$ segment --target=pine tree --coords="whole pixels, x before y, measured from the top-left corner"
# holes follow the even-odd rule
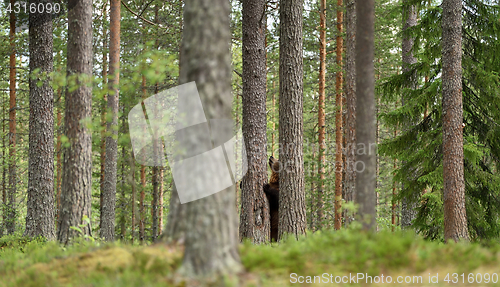
[[[280,190],[279,209],[283,212],[279,212],[279,240],[288,233],[296,237],[305,233],[306,225],[305,193],[303,147],[303,70],[302,47],[302,22],[303,0],[285,0],[280,3],[280,42],[279,55],[280,71],[279,86],[279,126],[280,162],[281,166],[279,182]]]
[[[373,64],[374,46],[374,0],[369,0],[357,3],[356,10],[357,25],[356,32],[356,117],[357,163],[362,163],[363,170],[356,175],[356,202],[360,205],[359,210],[359,214],[364,230],[375,230],[375,221],[376,217],[375,204],[375,185],[376,151],[373,147],[376,141],[375,134],[375,109],[374,86],[374,68]]]
[[[105,168],[103,186],[103,197],[101,211],[101,237],[108,241],[114,241],[115,211],[116,192],[118,149],[117,143],[118,129],[119,88],[120,50],[120,12],[121,2],[118,0],[110,0],[110,57],[109,61],[110,69],[109,90],[110,92],[107,98],[108,110],[111,115],[111,121],[107,123],[107,130],[109,134],[106,138],[106,145]]]
[[[444,237],[445,241],[449,239],[456,241],[460,239],[469,240],[465,203],[465,188],[463,158],[463,136],[462,131],[463,117],[462,92],[462,1],[458,0],[444,0],[442,6],[443,11],[442,26],[442,48],[443,46],[442,59],[443,65],[442,72],[443,138],[443,185],[444,217]]]
[[[263,191],[263,186],[267,181],[267,161],[266,110],[266,55],[265,42],[266,22],[265,11],[267,3],[263,0],[244,0],[242,12],[242,59],[243,63],[242,78],[243,84],[242,105],[242,127],[246,150],[248,170],[242,183],[241,210],[239,231],[240,239],[249,238],[255,243],[264,243],[270,239],[269,206]]]
[[[90,223],[85,221],[85,218],[91,219],[91,184],[92,180],[91,165],[91,135],[84,121],[91,118],[91,87],[88,81],[92,72],[92,0],[70,0],[67,7],[73,7],[68,10],[68,24],[67,71],[68,77],[78,86],[76,90],[68,89],[66,95],[65,132],[70,146],[64,149],[64,154],[62,184],[61,205],[57,236],[59,242],[66,244],[75,236],[80,235],[78,231],[71,229],[72,226],[79,226],[83,235],[91,235]]]
[[[42,236],[50,240],[55,240],[54,217],[55,217],[53,188],[54,180],[54,131],[54,116],[53,112],[54,94],[53,90],[49,83],[48,75],[53,69],[53,53],[52,16],[48,13],[29,13],[29,26],[30,74],[34,77],[29,81],[30,90],[29,137],[29,169],[27,210],[25,236],[32,237]],[[52,0],[42,1],[31,0],[29,5],[45,5],[52,4]],[[43,81],[41,86],[37,85],[39,80]],[[38,75],[35,75],[35,70],[38,70]]]

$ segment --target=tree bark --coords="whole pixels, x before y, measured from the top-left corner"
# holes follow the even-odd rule
[[[120,216],[119,220],[120,224],[120,240],[125,240],[127,227],[126,226],[126,209],[127,203],[126,205],[125,186],[125,157],[126,159],[125,152],[125,145],[122,145],[121,150],[122,155],[121,166],[121,197],[119,205],[120,207]],[[122,108],[122,133],[125,133],[125,115],[124,108]]]
[[[158,204],[159,198],[158,200],[159,188],[159,167],[155,166],[152,169],[152,174],[153,196],[151,204],[152,224],[151,228],[152,232],[151,237],[152,242],[155,242],[157,237],[158,237]]]
[[[342,119],[343,111],[343,97],[342,93],[343,79],[342,67],[343,65],[342,61],[343,41],[343,13],[342,0],[337,0],[337,39],[336,58],[338,70],[336,74],[336,156],[335,193],[335,215],[334,228],[338,231],[341,227],[341,213],[342,195],[343,169],[342,165],[343,161],[342,159],[343,141],[343,123]]]
[[[133,244],[134,242],[135,238],[135,234],[136,212],[136,189],[135,174],[135,166],[136,168],[134,154],[130,152],[130,176],[129,178],[132,191],[131,200],[132,209],[131,224],[131,240]]]
[[[68,139],[69,147],[64,149],[64,154],[61,202],[61,213],[59,219],[59,229],[57,233],[58,240],[65,245],[73,238],[80,233],[69,227],[73,226],[85,225],[81,228],[83,235],[91,235],[90,225],[84,222],[84,217],[91,218],[91,181],[92,177],[91,168],[92,163],[91,152],[92,145],[90,132],[82,121],[91,119],[91,103],[92,97],[90,79],[92,72],[92,0],[68,0],[68,25],[67,68],[68,77],[76,77],[78,88],[73,91],[68,90],[66,94],[65,117],[65,134]]]
[[[9,179],[8,202],[5,213],[7,219],[5,223],[7,232],[7,234],[11,234],[15,232],[17,212],[16,201],[17,192],[16,157],[16,56],[15,35],[16,19],[15,15],[12,11],[10,14],[10,34],[9,32],[11,50],[10,59],[9,89],[10,89],[9,101],[10,105],[9,114]],[[14,7],[15,1],[10,0],[11,7]]]
[[[164,192],[164,169],[163,167],[159,167],[159,178],[158,203],[158,225],[157,223],[158,229],[158,237],[161,236],[163,227],[163,222],[164,198],[163,200]]]
[[[160,171],[161,167],[157,166],[153,166],[152,169],[153,196],[151,207],[152,219],[152,242],[155,242],[159,234],[158,230],[159,214],[159,183]],[[155,159],[159,153],[158,146],[162,146],[163,148],[163,143],[158,143],[158,139],[155,135],[154,140],[153,147],[155,155]],[[159,24],[158,23],[158,5],[155,5],[154,11],[155,13],[155,23]],[[158,34],[158,26],[157,28],[156,33],[156,37],[155,45],[157,49],[159,49]],[[159,87],[158,82],[156,82],[154,92],[156,95],[159,91]],[[162,141],[161,137],[159,140]]]
[[[463,133],[462,129],[463,119],[462,92],[462,68],[461,64],[462,54],[462,1],[458,0],[444,0],[442,4],[443,11],[442,24],[442,60],[443,64],[442,73],[442,98],[443,120],[443,186],[444,208],[444,236],[446,241],[451,239],[455,241],[462,240],[469,240],[465,203],[465,194],[463,144]]]
[[[186,0],[184,8],[184,22],[180,76],[180,84],[195,81],[197,86],[207,119],[222,118],[231,118],[231,75],[229,2],[225,0],[204,1],[200,0]],[[168,218],[174,221],[185,221],[185,226],[190,227],[185,230],[185,252],[181,274],[192,277],[210,277],[217,275],[236,273],[242,269],[238,252],[238,238],[236,210],[234,206],[234,187],[231,187],[207,197],[183,204],[180,208],[185,209],[185,218]],[[186,148],[200,146],[199,141],[208,139],[199,133],[187,138],[180,143]],[[233,131],[228,128],[225,132],[230,136]],[[172,194],[172,198],[178,199],[177,194]]]
[[[359,215],[364,230],[375,231],[376,204],[375,183],[376,155],[376,140],[375,131],[376,127],[374,89],[374,67],[373,63],[374,53],[374,0],[367,0],[362,2],[358,2],[356,7],[357,19],[356,42],[356,120],[357,160],[355,168],[359,171],[356,177],[356,200],[359,205]]]
[[[100,215],[102,214],[102,210],[104,193],[105,157],[106,157],[106,129],[107,123],[106,119],[107,105],[107,96],[108,95],[104,94],[101,104],[101,134],[100,157]],[[103,35],[103,68],[102,72],[103,84],[102,82],[103,87],[108,85],[107,77],[108,73],[108,65],[107,61],[108,53],[107,49],[108,41],[107,31],[105,23],[107,19],[107,0],[105,1],[103,12],[103,24],[104,28]],[[102,228],[102,216],[100,219],[100,228]]]
[[[303,0],[285,0],[280,3],[280,40],[279,61],[280,65],[279,92],[279,128],[280,160],[281,166],[279,182],[280,189],[279,210],[279,240],[286,234],[293,234],[296,238],[300,235],[305,233],[306,225],[306,218],[304,176],[303,143],[303,68],[302,45],[302,22]]]
[[[121,4],[120,0],[110,0],[110,50],[109,55],[110,73],[111,77],[109,81],[108,108],[108,112],[111,113],[111,121],[107,123],[108,136],[106,138],[106,145],[105,168],[103,187],[103,194],[101,218],[101,236],[107,241],[114,241],[115,213],[116,193],[117,171],[117,155],[118,149],[117,145],[118,131],[119,86],[120,52],[120,10]]]
[[[324,182],[325,180],[325,171],[326,157],[325,152],[326,148],[325,135],[325,87],[326,81],[325,77],[326,71],[326,0],[320,0],[320,23],[319,32],[320,36],[319,47],[319,57],[320,61],[319,78],[318,114],[318,172],[317,193],[317,228],[321,229],[324,222],[324,217],[323,213],[324,205],[323,195],[325,186]]]
[[[6,207],[7,203],[6,176],[6,169],[5,152],[6,148],[5,137],[6,133],[5,132],[5,121],[2,121],[2,203],[1,207],[2,215],[2,223],[0,226],[0,238],[4,234],[7,215],[6,213],[7,211]],[[5,118],[5,111],[7,110],[5,106],[5,104],[2,100],[2,118]]]
[[[343,189],[344,199],[347,203],[355,201],[355,194],[356,172],[355,168],[356,158],[356,68],[355,64],[356,50],[356,0],[345,0],[346,12],[345,22],[346,34],[346,50],[345,55],[346,59],[345,68],[346,72],[344,89],[346,101],[345,128],[344,130],[345,134],[345,167],[344,165],[345,175]],[[344,212],[345,226],[347,227],[354,217],[347,211]]]
[[[29,59],[30,75],[34,73],[35,69],[39,69],[39,76],[29,80],[29,104],[30,108],[29,119],[29,148],[28,191],[26,225],[24,236],[31,237],[42,236],[49,240],[55,240],[54,218],[55,218],[53,187],[54,181],[54,118],[53,111],[54,95],[53,90],[49,83],[48,75],[53,69],[53,54],[52,15],[48,13],[29,13],[29,49],[30,55]],[[29,0],[30,5],[45,5],[52,4],[52,0]],[[40,80],[44,83],[40,86],[36,83]]]
[[[408,73],[411,69],[411,65],[417,63],[417,59],[413,55],[413,50],[414,39],[403,34],[402,49],[402,73]],[[411,226],[412,222],[416,217],[416,205],[411,198],[404,197],[401,202],[401,227],[404,228]],[[403,33],[412,27],[417,25],[417,10],[415,6],[408,4],[409,0],[403,0]],[[409,130],[415,123],[417,119],[409,118],[403,124],[403,130]],[[408,88],[412,89],[416,88],[417,82],[416,75],[412,75],[407,85]],[[409,99],[407,95],[403,92],[402,99],[402,106],[406,105]],[[404,190],[404,183],[402,188]]]
[[[59,218],[61,207],[61,190],[62,182],[61,184],[62,176],[62,163],[61,159],[62,151],[62,144],[61,140],[63,127],[62,122],[62,103],[61,105],[62,97],[62,92],[60,88],[58,91],[59,99],[57,105],[57,131],[56,154],[56,170],[57,174],[56,179],[56,223],[59,222]]]
[[[250,238],[253,243],[259,244],[270,240],[270,221],[269,206],[262,187],[267,181],[267,137],[266,132],[267,128],[266,103],[266,56],[265,41],[266,21],[265,12],[266,0],[243,0],[243,20],[242,24],[243,38],[242,56],[243,60],[242,81],[243,86],[242,103],[242,130],[245,143],[248,166],[248,171],[243,179],[242,186],[241,207],[239,233],[240,240]]]
[[[141,190],[139,204],[139,239],[141,244],[142,244],[145,238],[145,209],[144,202],[145,198],[146,180],[146,169],[144,165],[141,165],[140,174]],[[143,94],[142,97],[144,100],[147,96],[146,85],[146,79],[144,75],[142,77],[142,82],[141,86]]]

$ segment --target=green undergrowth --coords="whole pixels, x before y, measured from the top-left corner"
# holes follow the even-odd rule
[[[493,272],[500,274],[500,244],[492,241],[480,243],[443,243],[427,241],[409,232],[380,232],[372,235],[353,230],[344,230],[338,232],[328,231],[309,234],[297,240],[290,238],[278,244],[256,245],[246,242],[240,245],[240,256],[246,271],[238,275],[241,286],[274,286],[297,285],[290,283],[290,274],[294,272],[298,276],[312,276],[326,274],[341,276],[351,273],[363,273],[373,276],[382,274],[395,276],[426,274],[440,274],[440,283],[444,283],[443,279],[446,273]],[[116,242],[111,244],[78,240],[71,245],[64,247],[56,243],[40,239],[29,240],[21,237],[6,237],[0,238],[0,286],[189,286],[176,272],[182,263],[182,247],[159,244],[140,246]],[[305,284],[309,286],[322,286],[325,284]]]

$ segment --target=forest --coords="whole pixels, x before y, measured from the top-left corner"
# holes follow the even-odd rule
[[[0,286],[292,286],[348,285],[443,286],[456,285],[497,286],[500,274],[500,2],[492,0],[69,0],[4,0],[0,5],[0,123]]]

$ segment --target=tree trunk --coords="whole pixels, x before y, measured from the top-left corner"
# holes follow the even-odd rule
[[[404,35],[405,31],[417,25],[417,10],[415,6],[408,4],[409,0],[403,0],[403,22],[402,61],[402,73],[408,73],[411,69],[411,65],[415,64],[417,61],[412,52],[414,40],[412,37],[406,36]],[[413,200],[406,197],[403,197],[401,203],[401,227],[404,228],[409,227],[416,216],[416,205]],[[403,130],[408,130],[416,123],[416,119],[412,118],[408,118],[402,126]],[[408,88],[412,89],[416,88],[417,82],[416,75],[412,75],[407,85]],[[402,98],[402,106],[406,105],[409,99],[406,93],[403,93]],[[403,183],[402,189],[404,189],[404,185]]]
[[[158,218],[159,212],[158,214],[159,196],[159,188],[160,166],[153,166],[152,169],[153,196],[151,207],[152,219],[152,242],[155,242],[159,234],[158,229]],[[154,136],[154,142],[153,146],[154,150],[155,158],[158,158],[159,151],[157,147],[162,146],[163,148],[163,143],[158,143],[158,137]],[[158,23],[158,5],[155,5],[154,11],[155,13],[155,23],[159,24]],[[158,28],[157,26],[156,35],[157,37],[155,43],[156,48],[159,49],[158,34]],[[159,93],[158,81],[155,85],[155,94]],[[161,137],[159,140],[161,141]]]
[[[110,58],[110,76],[109,83],[108,106],[108,110],[111,114],[111,121],[107,123],[108,136],[106,138],[106,145],[105,168],[103,187],[103,194],[101,218],[101,237],[108,241],[114,241],[115,213],[116,192],[117,172],[117,156],[118,118],[119,98],[120,40],[120,8],[121,4],[120,0],[110,0],[110,50],[109,54]]]
[[[242,79],[243,83],[242,106],[242,125],[243,137],[246,144],[246,153],[248,165],[248,171],[243,179],[242,186],[241,207],[239,233],[240,240],[250,238],[253,243],[263,243],[270,240],[270,221],[269,206],[262,187],[267,181],[267,137],[266,132],[267,128],[266,103],[266,56],[265,41],[266,21],[265,12],[266,0],[243,0],[243,20],[242,24],[243,36],[242,52],[243,62]]]
[[[312,159],[311,176],[310,198],[310,226],[310,230],[313,231],[318,229],[318,224],[315,220],[315,218],[314,213],[315,215],[314,209],[316,206],[316,201],[317,197],[315,197],[316,193],[315,194],[316,188],[316,173],[315,175],[316,167],[316,152],[315,145],[311,145],[312,147]]]
[[[10,72],[9,79],[10,99],[9,122],[9,183],[8,200],[6,216],[7,219],[5,223],[6,225],[7,234],[11,234],[15,232],[17,212],[16,204],[17,186],[16,163],[17,162],[16,157],[16,58],[15,35],[16,19],[15,15],[12,11],[10,14],[10,34],[9,32],[11,49],[10,60]],[[15,1],[10,0],[11,7],[14,7]]]
[[[120,233],[120,238],[122,241],[125,240],[126,236],[126,215],[125,217],[126,212],[126,208],[127,204],[126,205],[125,188],[125,145],[122,145],[122,149],[121,151],[122,155],[121,166],[121,198],[119,206],[120,206],[120,220],[119,218],[121,232]],[[124,107],[122,110],[122,132],[125,133],[125,118]]]
[[[134,154],[130,152],[130,178],[129,178],[132,191],[131,200],[132,209],[131,224],[131,240],[134,244],[135,234],[136,212],[136,200],[135,169],[135,161]]]
[[[91,151],[92,145],[90,132],[82,121],[91,119],[91,112],[92,88],[89,82],[92,74],[92,0],[68,0],[68,25],[67,68],[68,77],[78,77],[77,83],[78,87],[75,91],[67,90],[65,101],[65,134],[68,138],[69,147],[64,149],[64,154],[61,202],[61,211],[59,219],[59,229],[57,235],[59,241],[66,245],[71,238],[79,235],[78,231],[71,229],[72,226],[84,225],[81,229],[83,235],[91,235],[90,224],[86,224],[84,218],[91,218],[91,189],[92,177],[91,168],[92,164]]]
[[[107,123],[106,119],[107,101],[107,96],[108,95],[104,94],[101,104],[101,134],[100,157],[100,215],[102,214],[102,210],[104,193],[104,182],[105,168],[106,146],[106,129]],[[104,86],[108,85],[107,77],[108,73],[108,67],[107,58],[108,54],[107,47],[108,43],[107,42],[108,39],[106,25],[104,24],[107,19],[107,0],[105,1],[103,12],[103,24],[104,28],[103,35],[103,68],[102,73],[103,81],[102,85]],[[100,228],[102,228],[102,215],[100,218]]]
[[[275,136],[276,130],[275,126],[276,120],[275,105],[276,107],[275,96],[275,84],[276,82],[274,76],[273,77],[273,83],[272,102],[272,132],[271,136],[272,140],[272,144],[271,146],[272,150],[271,153],[274,158],[275,156]]]
[[[364,230],[368,230],[375,231],[375,221],[376,217],[375,204],[375,180],[376,158],[376,142],[375,131],[376,127],[374,89],[374,67],[373,63],[374,51],[374,0],[367,0],[363,2],[358,2],[356,7],[357,17],[356,44],[356,112],[357,110],[356,118],[357,160],[355,168],[359,171],[356,177],[356,200],[359,205],[359,213],[361,222]]]
[[[356,0],[345,0],[346,12],[345,22],[346,34],[346,50],[345,54],[346,60],[345,71],[346,69],[344,90],[346,101],[345,126],[345,167],[344,165],[345,174],[343,190],[344,198],[345,202],[351,202],[355,201],[355,194],[356,171],[355,167],[356,159],[356,68],[355,64],[356,48]],[[344,211],[345,226],[347,227],[353,219],[352,212]]]
[[[279,54],[280,72],[279,85],[279,129],[280,159],[281,167],[279,179],[280,194],[279,205],[279,240],[287,233],[292,234],[296,237],[305,233],[306,225],[305,193],[304,186],[303,136],[303,68],[302,45],[302,22],[303,0],[285,0],[280,3],[280,47]]]
[[[443,64],[442,73],[443,143],[443,175],[444,219],[444,236],[446,241],[451,239],[455,241],[461,240],[469,240],[465,203],[465,192],[463,154],[463,133],[462,129],[463,119],[462,94],[462,68],[461,64],[462,52],[462,1],[458,0],[444,0],[442,4],[443,11],[442,26],[442,60]]]
[[[45,73],[51,73],[53,69],[53,52],[52,15],[48,13],[29,13],[29,56],[30,76],[34,73],[35,69],[39,69],[39,76],[29,81],[29,104],[30,108],[29,119],[29,148],[28,191],[26,225],[24,236],[31,237],[42,236],[49,240],[55,240],[54,218],[55,218],[53,186],[54,180],[54,134],[53,130],[54,122],[53,106],[54,100],[54,94],[48,79],[43,79]],[[29,0],[30,5],[52,5],[52,0]],[[43,80],[43,85],[38,86],[38,79]]]
[[[319,52],[320,65],[319,74],[319,86],[318,109],[318,170],[317,195],[317,228],[321,229],[324,222],[324,217],[323,213],[324,205],[323,195],[325,186],[324,182],[325,180],[325,171],[326,157],[325,152],[326,148],[325,135],[325,90],[326,58],[326,0],[320,0],[320,20],[319,35],[320,33]]]
[[[152,221],[151,232],[152,230],[151,238],[152,242],[155,242],[157,237],[158,237],[158,201],[159,177],[159,167],[153,165],[152,172],[153,197],[151,207]]]
[[[56,156],[56,170],[57,174],[56,181],[56,223],[60,222],[59,221],[59,217],[61,208],[61,194],[62,164],[61,158],[62,152],[62,144],[61,139],[63,127],[62,122],[62,103],[61,105],[62,97],[62,92],[60,88],[58,91],[59,98],[57,106],[57,133]]]
[[[6,169],[5,152],[6,148],[5,137],[6,133],[5,132],[5,121],[2,121],[2,203],[1,201],[2,205],[1,204],[2,210],[2,223],[0,226],[0,237],[3,236],[7,217],[6,210],[7,199],[6,180]],[[2,118],[6,119],[5,118],[5,113],[6,109],[5,104],[2,100]]]
[[[343,142],[343,123],[342,119],[343,111],[343,100],[342,89],[343,81],[342,66],[343,38],[343,13],[342,0],[337,0],[337,39],[336,58],[338,69],[336,75],[336,163],[335,186],[335,215],[334,228],[338,231],[341,227],[341,215],[342,193],[342,186],[343,178],[342,180],[343,170],[342,164],[343,162],[342,158]]]
[[[139,239],[141,244],[142,244],[145,238],[145,209],[144,202],[145,198],[146,180],[146,169],[144,165],[141,165],[140,174],[141,189],[139,207]],[[147,96],[146,85],[146,79],[144,75],[142,77],[142,82],[141,86],[143,94],[142,97],[144,100]]]
[[[231,76],[229,2],[225,0],[204,1],[200,0],[186,0],[184,10],[184,25],[182,45],[182,54],[180,74],[180,83],[196,82],[200,97],[207,119],[222,118],[231,118]],[[242,269],[238,252],[238,236],[236,211],[234,207],[234,187],[230,186],[224,190],[207,197],[183,204],[181,209],[185,209],[185,218],[168,218],[174,221],[184,221],[189,228],[185,229],[185,250],[183,264],[181,273],[190,277],[209,277],[226,274],[234,274]],[[201,134],[194,134],[180,141],[181,146],[200,148],[200,140],[208,140]],[[221,138],[231,137],[232,129],[226,129]],[[178,198],[176,193],[171,198]]]
[[[164,192],[164,169],[163,167],[159,167],[159,178],[158,203],[158,225],[157,223],[158,229],[158,237],[162,234],[163,222],[164,198],[163,200]]]

